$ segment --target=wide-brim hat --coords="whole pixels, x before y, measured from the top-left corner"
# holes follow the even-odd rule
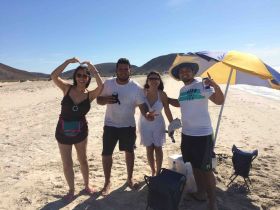
[[[199,65],[196,63],[188,61],[189,60],[185,58],[187,57],[180,56],[178,55],[174,61],[172,66],[170,67],[169,72],[169,73],[174,79],[179,81],[180,79],[179,75],[179,71],[180,69],[185,67],[190,68],[193,70],[194,74],[198,74],[197,73],[199,69]]]

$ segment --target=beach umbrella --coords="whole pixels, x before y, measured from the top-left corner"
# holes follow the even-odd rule
[[[170,69],[169,68],[169,73],[174,79],[179,80],[178,73],[178,66],[183,63],[198,63],[199,69],[197,76],[206,77],[208,72],[216,82],[220,84],[226,84],[225,97],[226,100],[229,84],[247,84],[251,85],[262,86],[279,89],[280,87],[280,73],[265,63],[255,55],[250,54],[236,51],[220,52],[203,51],[194,53],[182,54],[177,55]],[[219,127],[224,106],[224,102],[220,111],[218,120],[214,139],[216,140],[218,133]]]

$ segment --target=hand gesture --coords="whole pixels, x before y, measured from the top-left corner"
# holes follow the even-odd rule
[[[159,115],[160,114],[156,114],[155,111],[156,110],[149,112],[148,111],[145,115],[145,117],[148,121],[152,121],[156,118],[155,117]]]
[[[94,74],[95,74],[99,73],[95,66],[89,61],[84,61],[80,63],[82,64],[86,64],[87,65],[89,70]]]
[[[216,82],[212,79],[210,74],[207,72],[208,77],[205,81],[205,85],[208,85],[214,87],[214,88],[218,86]]]
[[[71,58],[65,61],[69,64],[72,63],[80,63],[79,59],[76,57],[72,57],[74,58]]]

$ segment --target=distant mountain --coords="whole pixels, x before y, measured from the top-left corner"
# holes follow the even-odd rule
[[[0,64],[0,81],[4,81],[35,80],[45,80],[50,78],[50,75],[36,72],[29,72],[24,70],[20,70],[1,63]],[[133,65],[132,66],[132,74],[135,75],[142,74],[146,74],[151,71],[157,71],[161,73],[168,71],[168,70],[172,64],[177,54],[178,53],[173,53],[171,54],[165,55],[154,58],[149,61],[140,67]],[[100,71],[102,77],[103,76],[111,76],[115,75],[116,63],[99,63],[101,64],[96,64],[96,68]],[[74,69],[70,70],[62,73],[61,77],[69,79],[72,78],[73,73]]]
[[[0,81],[14,81],[35,80],[46,79],[46,77],[43,77],[40,72],[39,74],[37,73],[33,74],[33,73],[23,70],[20,70],[9,66],[4,64],[0,63]]]
[[[157,71],[161,73],[168,71],[177,55],[177,53],[173,53],[171,54],[165,55],[154,58],[149,61],[140,67],[135,69],[135,74],[146,74],[150,72],[151,71]]]
[[[101,76],[107,76],[105,77],[113,76],[115,73],[116,67],[116,63],[99,63],[101,64],[96,64],[95,66],[99,72],[100,72]],[[72,78],[74,71],[74,69],[67,71],[63,73],[62,72],[62,77],[65,78],[69,79]],[[137,66],[133,65],[132,64],[132,68],[138,68]]]
[[[37,72],[29,72],[32,74],[37,77],[42,78],[50,79],[48,78],[50,78],[50,74],[48,74]]]

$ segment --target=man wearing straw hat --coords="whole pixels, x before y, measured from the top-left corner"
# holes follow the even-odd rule
[[[208,75],[208,78],[203,81],[199,78],[194,78],[199,69],[198,63],[179,62],[170,68],[170,73],[173,78],[179,81],[183,81],[184,85],[180,91],[179,99],[169,99],[169,103],[174,106],[181,108],[182,128],[182,133],[181,150],[184,162],[191,162],[193,169],[194,175],[197,185],[198,192],[192,195],[193,198],[201,201],[206,200],[205,193],[206,191],[209,202],[208,205],[210,210],[217,209],[216,196],[215,192],[216,186],[215,177],[212,168],[213,145],[213,140],[212,136],[213,132],[211,121],[208,109],[208,98],[215,104],[220,105],[224,102],[224,96],[219,86]]]

